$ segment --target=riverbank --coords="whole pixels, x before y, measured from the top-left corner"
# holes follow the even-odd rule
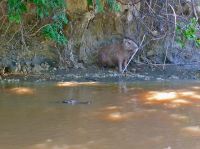
[[[78,81],[82,82],[85,81],[112,82],[116,82],[121,80],[126,81],[151,81],[184,80],[200,80],[200,67],[198,70],[198,65],[194,70],[194,65],[164,65],[166,66],[160,65],[134,65],[124,74],[118,73],[116,70],[112,69],[100,69],[96,66],[85,69],[70,69],[66,70],[62,69],[53,69],[49,71],[45,71],[37,74],[38,73],[32,74],[6,74],[0,77],[0,81],[3,82],[9,82],[7,83],[14,82],[51,82],[74,81]]]

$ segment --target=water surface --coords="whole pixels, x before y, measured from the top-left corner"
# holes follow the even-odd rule
[[[0,149],[200,149],[200,83],[196,82],[142,82],[128,83],[120,82],[115,84],[86,82],[82,83],[72,82],[67,82],[63,83],[39,84],[4,84],[0,85]],[[93,104],[85,105],[71,105],[61,104],[62,100],[73,98],[83,101],[91,101]]]

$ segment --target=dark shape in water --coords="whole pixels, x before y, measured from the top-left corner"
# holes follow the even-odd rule
[[[73,105],[82,104],[91,104],[91,101],[80,101],[76,99],[65,99],[67,100],[63,100],[62,103]]]

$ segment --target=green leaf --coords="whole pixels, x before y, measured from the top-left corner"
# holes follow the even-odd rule
[[[104,11],[103,6],[100,0],[96,0],[96,8],[97,12],[103,12]]]
[[[23,13],[27,12],[27,8],[24,1],[18,0],[8,0],[8,15],[9,21],[17,23],[20,23]]]
[[[87,5],[89,6],[93,6],[93,0],[87,0]]]

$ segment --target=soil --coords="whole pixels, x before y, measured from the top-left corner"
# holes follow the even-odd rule
[[[131,82],[136,81],[159,81],[182,80],[200,80],[200,69],[190,69],[191,67],[187,65],[164,65],[166,66],[160,65],[147,65],[141,64],[143,65],[133,65],[126,73],[122,74],[117,72],[117,70],[110,69],[101,69],[95,66],[90,68],[84,69],[71,69],[67,70],[61,69],[55,69],[38,74],[30,74],[26,75],[18,74],[6,74],[2,76],[0,76],[0,82],[2,83],[9,82],[7,83],[28,82],[49,82],[72,81],[76,81],[83,82],[87,81],[98,82],[117,82],[122,80],[123,81]]]

